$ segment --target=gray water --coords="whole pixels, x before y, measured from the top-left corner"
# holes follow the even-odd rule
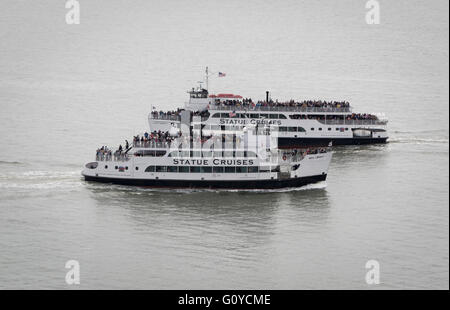
[[[81,25],[66,25],[64,1],[24,1],[4,0],[0,2],[0,236],[0,288],[71,288],[226,289],[230,288],[299,289],[414,289],[449,288],[449,52],[449,1],[381,1],[381,25],[365,24],[365,1],[288,1],[155,1],[81,0]],[[85,163],[93,160],[96,147],[107,144],[114,146],[147,129],[147,115],[153,105],[163,110],[174,109],[186,102],[186,91],[202,79],[206,64],[212,72],[227,72],[227,77],[210,79],[212,92],[231,92],[262,100],[268,89],[277,100],[300,99],[348,100],[361,112],[384,112],[389,119],[390,144],[336,148],[327,182],[296,190],[257,192],[209,191],[161,191],[85,183],[79,174]],[[81,267],[81,286],[68,286],[65,281],[65,261],[77,259]],[[380,263],[380,285],[370,286],[365,283],[366,261],[373,259]]]

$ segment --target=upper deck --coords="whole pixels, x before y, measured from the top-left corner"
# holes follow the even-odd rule
[[[212,104],[209,109],[211,111],[217,110],[218,111],[253,111],[276,112],[291,112],[314,113],[352,113],[352,107],[311,107],[301,105],[297,106],[269,105],[257,105],[246,105],[238,104],[234,105]]]

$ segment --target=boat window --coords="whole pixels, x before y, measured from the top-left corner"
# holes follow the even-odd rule
[[[178,169],[179,173],[189,173],[190,170],[188,166],[179,166]]]
[[[207,158],[213,157],[212,156],[212,151],[203,151],[202,153],[202,157]]]
[[[311,131],[314,131],[314,128],[311,128]]]
[[[167,172],[167,166],[155,166],[155,171],[158,172]]]
[[[167,166],[167,172],[173,172],[171,173],[175,172],[174,173],[178,172],[178,167],[176,166]]]
[[[247,153],[247,157],[252,158],[256,158],[257,156],[255,152],[249,151]]]
[[[322,131],[322,128],[319,128],[319,131]]]
[[[206,166],[202,166],[200,170],[201,170],[201,173],[211,173],[212,171],[212,167]]]
[[[137,156],[155,156],[155,151],[153,150],[151,151],[141,151],[137,152]]]
[[[268,114],[260,114],[260,118],[264,118],[267,119],[268,118]]]
[[[213,167],[213,172],[216,173],[223,173],[224,171],[224,167]]]
[[[220,113],[216,113],[211,117],[214,118],[221,118],[221,114]]]
[[[245,167],[239,166],[237,167],[236,168],[236,173],[247,173],[248,171],[248,167]]]
[[[242,157],[246,157],[245,154],[245,152],[243,151],[236,151],[236,156],[235,157],[241,158]]]
[[[200,173],[200,167],[195,166],[191,166],[190,168],[190,172],[193,173]]]
[[[171,152],[168,156],[169,157],[174,157],[178,158],[178,157],[182,156],[182,152],[180,151],[175,151]]]
[[[283,114],[279,114],[279,119],[287,119],[287,117]]]
[[[262,167],[260,167],[259,170],[261,173],[269,172],[270,171],[270,167],[266,166]]]
[[[302,127],[298,127],[298,132],[306,132],[306,130]]]
[[[250,118],[254,119],[258,119],[259,118],[259,114],[250,114]]]
[[[278,119],[278,114],[270,114],[269,117],[271,119]]]
[[[287,132],[287,127],[279,127],[279,131],[282,132]]]
[[[224,151],[224,157],[231,157],[229,158],[233,157],[233,151]]]
[[[288,131],[291,132],[297,132],[297,127],[288,127]]]
[[[277,167],[273,167],[271,170],[271,172],[280,172],[280,166],[275,166]]]
[[[248,173],[258,173],[258,166],[251,166],[249,167],[248,168]]]
[[[235,173],[235,167],[225,167],[225,173]]]
[[[328,131],[331,131],[331,128],[328,128]]]
[[[229,114],[227,113],[221,113],[221,118],[229,118]]]
[[[143,156],[150,157],[160,157],[164,156],[167,152],[166,151],[158,150],[146,150],[142,151],[139,151],[134,153],[135,156],[139,157]]]
[[[145,172],[155,172],[155,166],[148,166],[145,170]]]
[[[86,164],[86,165],[85,167],[89,169],[94,169],[98,167],[98,162],[93,162]]]
[[[189,158],[190,156],[190,151],[181,151],[180,153],[180,157],[185,158]]]

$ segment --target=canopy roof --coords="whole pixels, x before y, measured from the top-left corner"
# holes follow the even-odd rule
[[[244,98],[242,96],[233,94],[224,94],[223,93],[215,95],[213,94],[208,97],[215,98],[227,98],[240,99]]]

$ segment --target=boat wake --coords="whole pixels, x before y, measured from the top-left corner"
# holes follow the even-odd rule
[[[34,190],[38,190],[42,189],[46,190],[50,189],[55,190],[59,189],[62,190],[73,190],[81,187],[82,181],[79,170],[73,171],[44,171],[39,170],[39,171],[8,172],[0,173],[0,189]]]
[[[447,129],[440,129],[438,130],[433,130],[411,131],[393,131],[391,136],[388,141],[391,143],[419,144],[449,144],[449,134]]]
[[[390,143],[395,143],[416,144],[449,144],[449,139],[447,138],[432,138],[412,137],[392,137],[387,141]]]
[[[0,160],[0,165],[25,165],[24,163],[16,161],[6,161]]]

